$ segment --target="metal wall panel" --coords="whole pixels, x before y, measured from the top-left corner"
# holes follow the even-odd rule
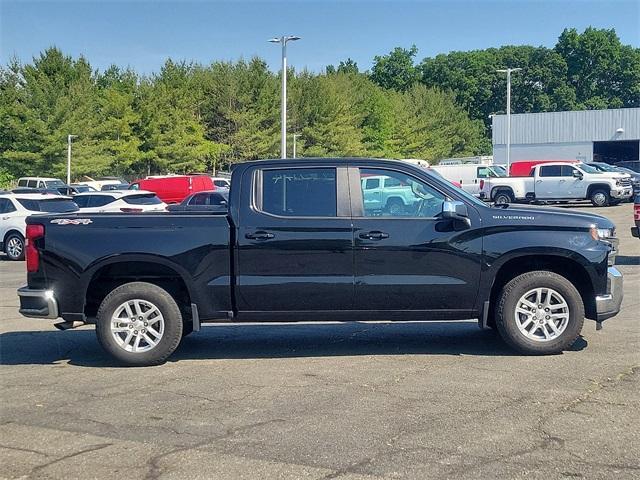
[[[640,108],[628,108],[622,109],[552,112],[525,114],[511,114],[511,144],[529,144],[570,143],[617,140],[640,140]],[[494,145],[501,145],[506,144],[506,115],[494,115],[492,119],[492,140]],[[621,133],[615,133],[620,128],[625,130]]]

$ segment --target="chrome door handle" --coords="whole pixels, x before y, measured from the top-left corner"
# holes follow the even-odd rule
[[[257,231],[253,233],[247,233],[244,238],[255,240],[266,240],[274,238],[274,234],[269,233],[264,231]]]
[[[385,239],[389,237],[389,234],[384,232],[378,231],[369,231],[371,232],[367,232],[359,234],[359,238],[364,239],[374,240],[378,240]]]

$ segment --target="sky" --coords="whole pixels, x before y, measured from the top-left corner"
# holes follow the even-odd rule
[[[307,68],[316,72],[349,57],[356,61],[361,70],[370,69],[375,55],[384,55],[397,46],[409,47],[414,43],[418,48],[417,59],[451,51],[524,44],[553,47],[563,29],[569,27],[582,31],[587,27],[614,28],[624,43],[640,47],[640,2],[636,0],[598,1],[539,1],[535,0],[469,1],[455,0],[407,1],[203,1],[162,0],[154,2],[135,0],[34,1],[28,0],[0,0],[0,64],[4,65],[14,56],[24,62],[29,62],[47,47],[55,45],[68,55],[84,55],[94,68],[102,70],[113,64],[147,74],[158,71],[167,58],[207,63],[217,60],[234,60],[258,56],[265,59],[272,70],[279,70],[281,52],[279,46],[266,42],[269,38],[282,35],[297,35],[303,38],[288,47],[288,64],[298,69]]]

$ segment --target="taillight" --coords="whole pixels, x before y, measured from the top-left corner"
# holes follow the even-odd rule
[[[482,190],[484,189],[484,185],[485,183],[484,179],[481,179],[479,183],[479,187],[481,191]]]
[[[27,271],[30,272],[36,272],[39,268],[39,252],[35,245],[35,240],[44,237],[44,225],[40,224],[29,224],[26,228],[26,245],[25,252]]]
[[[636,203],[635,205],[634,203],[634,217],[635,221],[640,221],[640,204]]]
[[[120,211],[124,213],[135,213],[142,212],[143,210],[142,208],[138,208],[122,207],[124,208],[120,208]]]

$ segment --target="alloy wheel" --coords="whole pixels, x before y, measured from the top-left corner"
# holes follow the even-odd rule
[[[554,289],[541,287],[530,290],[520,297],[515,307],[515,318],[519,330],[526,338],[539,342],[547,342],[558,338],[566,330],[570,316],[569,307],[563,296]]]
[[[14,236],[8,240],[6,248],[6,253],[12,258],[18,258],[22,255],[23,251],[23,242],[18,237]]]
[[[116,308],[112,316],[110,325],[111,333],[118,346],[127,352],[140,353],[151,350],[156,347],[161,340],[164,333],[165,325],[164,317],[158,307],[149,301],[140,299],[131,299],[123,303]]]

